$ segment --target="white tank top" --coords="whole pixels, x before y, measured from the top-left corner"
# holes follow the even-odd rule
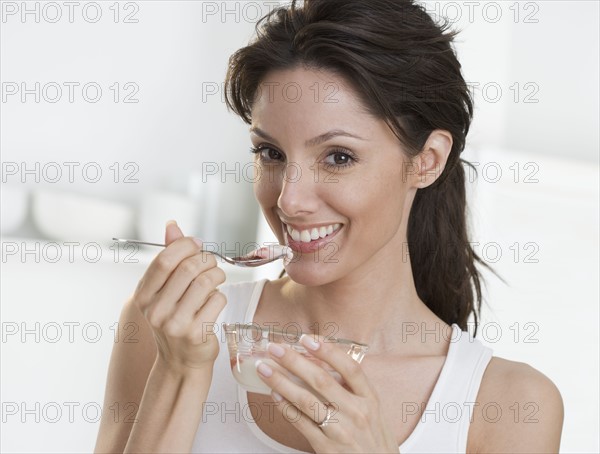
[[[220,323],[252,323],[262,290],[268,279],[258,281],[222,285],[220,289],[227,297],[228,303],[218,318],[216,330],[220,341],[220,351],[215,363],[213,377],[201,421],[192,448],[192,453],[303,453],[271,439],[254,422],[248,403],[246,391],[237,385],[231,372],[226,340]],[[417,453],[466,453],[467,437],[474,406],[484,371],[492,356],[492,350],[454,324],[452,337],[446,359],[423,414],[412,433],[399,447],[400,454]]]

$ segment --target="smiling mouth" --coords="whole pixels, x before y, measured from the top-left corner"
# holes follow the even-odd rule
[[[324,226],[316,227],[310,229],[298,230],[282,222],[285,242],[291,249],[297,252],[303,252],[308,253],[313,252],[321,248],[332,240],[333,237],[342,229],[344,225],[339,223],[336,223]]]

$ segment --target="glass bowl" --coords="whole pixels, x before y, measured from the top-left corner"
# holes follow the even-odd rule
[[[274,369],[282,372],[299,385],[314,392],[304,381],[281,367],[270,358],[267,348],[268,342],[273,342],[285,344],[290,348],[300,353],[305,357],[327,370],[336,379],[341,382],[341,377],[332,367],[309,353],[299,342],[302,333],[297,330],[284,331],[271,328],[263,328],[256,324],[243,324],[239,323],[229,324],[224,323],[223,327],[226,337],[232,372],[235,379],[243,388],[249,391],[262,394],[270,394],[271,390],[260,378],[256,369],[256,361],[261,360]],[[333,343],[357,362],[361,362],[369,347],[364,344],[345,339],[330,337],[323,337],[321,342]]]

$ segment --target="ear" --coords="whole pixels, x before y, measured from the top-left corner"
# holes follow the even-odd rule
[[[413,176],[414,187],[421,188],[427,187],[434,183],[442,173],[445,167],[452,147],[453,141],[452,135],[448,131],[437,129],[431,132],[421,152],[413,158],[413,164],[416,171]]]

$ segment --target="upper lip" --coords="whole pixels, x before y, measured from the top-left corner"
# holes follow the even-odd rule
[[[306,225],[302,225],[289,223],[284,221],[282,221],[284,225],[288,226],[298,231],[308,230],[312,230],[314,228],[326,227],[331,225],[340,224],[340,225],[343,223],[335,222],[330,222]]]

